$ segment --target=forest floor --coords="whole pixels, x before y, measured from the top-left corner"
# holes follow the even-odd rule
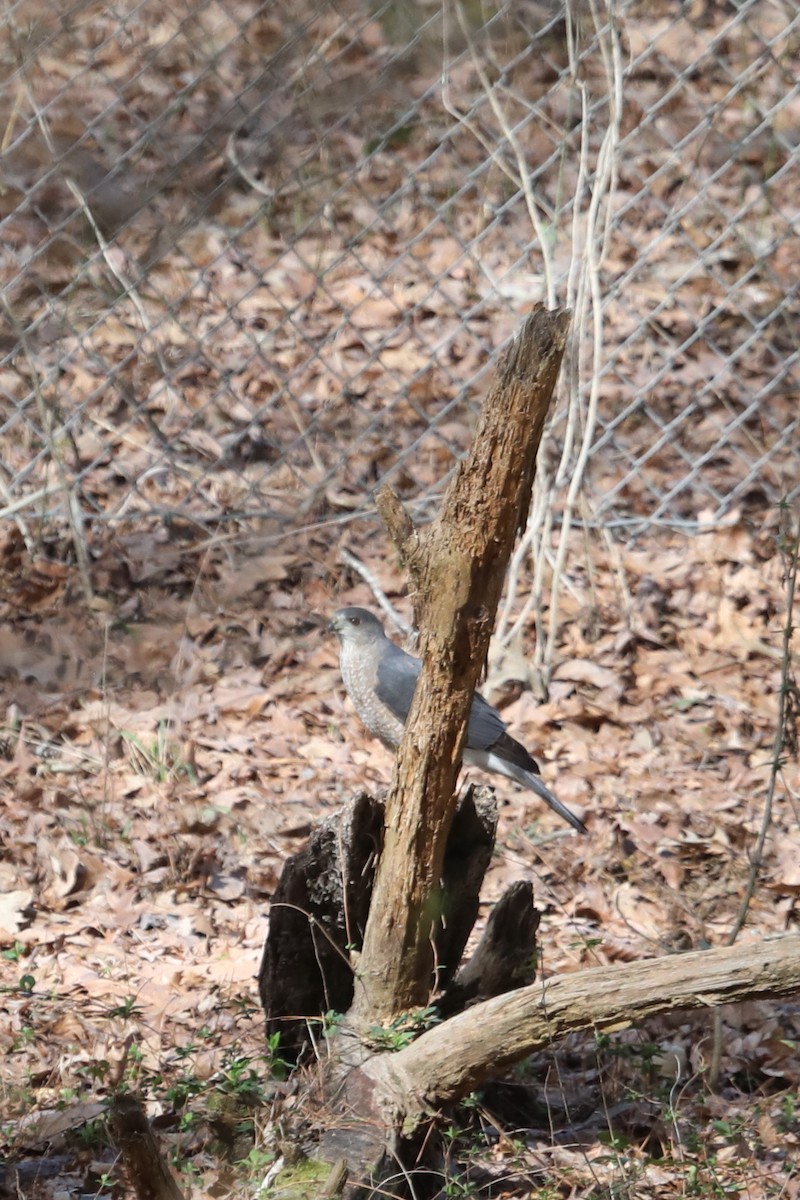
[[[514,155],[474,64],[463,58],[442,87],[442,34],[389,28],[402,6],[246,3],[76,5],[74,12],[23,0],[4,29],[17,84],[2,99],[0,394],[3,523],[0,527],[0,1110],[0,1195],[46,1200],[131,1194],[103,1121],[109,1095],[123,1084],[140,1094],[188,1197],[257,1194],[295,1129],[309,1077],[289,1074],[265,1031],[254,985],[276,880],[315,822],[362,788],[380,793],[391,776],[392,757],[364,733],[343,693],[327,618],[342,604],[376,605],[352,555],[407,618],[406,584],[374,516],[373,488],[387,478],[419,516],[430,515],[471,431],[493,358],[544,290],[542,266]],[[600,283],[603,322],[596,436],[578,506],[562,531],[563,490],[553,492],[542,597],[516,642],[490,664],[491,697],[561,799],[585,818],[590,837],[576,838],[533,797],[495,779],[501,826],[483,897],[485,912],[512,879],[533,881],[543,976],[727,944],[743,904],[773,774],[781,692],[790,700],[765,845],[740,938],[758,940],[796,928],[800,873],[800,778],[796,754],[797,696],[785,651],[787,532],[797,517],[776,502],[797,486],[796,390],[785,373],[796,355],[798,238],[787,236],[797,190],[788,166],[797,133],[796,40],[782,6],[656,3],[626,6],[624,107]],[[725,1008],[716,1080],[712,1016],[676,1014],[602,1036],[572,1035],[449,1116],[442,1193],[561,1197],[800,1197],[800,1001]],[[478,44],[532,177],[560,279],[567,276],[589,204],[585,158],[598,153],[609,109],[605,57],[588,33],[578,96],[563,23],[520,3]],[[568,539],[546,698],[529,666],[547,615],[559,536]],[[587,410],[571,425],[560,399],[544,459],[551,476]],[[518,566],[517,613],[541,563]],[[591,362],[588,325],[577,329],[575,359]]]
[[[302,1086],[286,1084],[266,1047],[255,982],[272,891],[285,857],[298,849],[314,821],[363,787],[377,793],[388,781],[392,757],[365,734],[342,691],[334,642],[322,623],[341,603],[376,604],[365,583],[349,579],[334,545],[305,539],[288,553],[260,560],[263,580],[230,603],[224,568],[180,587],[150,582],[105,612],[86,614],[68,571],[23,616],[6,613],[1,639],[7,709],[0,817],[2,846],[0,1082],[4,1137],[26,1164],[23,1192],[69,1188],[104,1190],[113,1157],[100,1122],[108,1090],[122,1081],[142,1094],[190,1193],[217,1195],[267,1173]],[[536,798],[500,782],[500,835],[483,896],[487,906],[512,879],[531,879],[540,912],[541,971],[546,975],[726,943],[742,902],[773,761],[785,618],[783,566],[775,531],[754,534],[734,518],[723,531],[624,552],[611,568],[598,546],[564,599],[556,668],[546,704],[524,690],[502,708],[513,732],[538,756],[546,780],[589,825],[589,838],[572,836]],[[676,1015],[608,1036],[576,1035],[529,1063],[499,1097],[486,1093],[453,1126],[453,1162],[474,1159],[498,1176],[547,1181],[562,1195],[630,1185],[632,1195],[725,1194],[738,1190],[746,1154],[749,1195],[796,1196],[799,1185],[800,1004],[758,1003],[725,1009],[719,1081],[710,1087],[711,1017]],[[789,758],[780,767],[765,854],[741,939],[759,939],[795,927],[800,861],[798,764]],[[347,536],[402,611],[402,583],[378,532]],[[498,702],[517,693],[512,671]],[[625,573],[629,603],[619,595],[619,569]]]

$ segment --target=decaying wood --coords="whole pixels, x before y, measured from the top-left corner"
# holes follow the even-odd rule
[[[161,1153],[141,1104],[133,1095],[118,1093],[112,1098],[109,1115],[109,1125],[111,1133],[121,1152],[129,1179],[139,1200],[183,1200],[183,1195],[171,1173]]]
[[[377,494],[376,501],[378,510],[389,535],[403,562],[416,562],[421,549],[420,537],[418,532],[402,503],[390,487],[384,485]]]
[[[439,1016],[447,1018],[473,1004],[531,984],[535,978],[536,960],[535,934],[539,924],[539,916],[533,905],[533,889],[529,881],[517,881],[506,890],[490,913],[484,932],[474,953],[436,1004]]]
[[[498,817],[496,801],[490,787],[469,787],[458,803],[447,841],[442,877],[440,906],[442,919],[437,931],[435,945],[436,971],[431,990],[443,988],[453,979],[479,912],[481,887],[493,853]]]
[[[332,1167],[327,1179],[319,1192],[319,1196],[320,1200],[327,1200],[341,1194],[347,1181],[348,1171],[347,1164],[344,1159],[339,1159]]]
[[[446,494],[441,513],[427,530],[414,530],[395,497],[384,491],[377,500],[411,575],[420,631],[423,668],[399,750],[386,809],[386,835],[366,930],[353,1011],[355,1024],[369,1025],[426,1002],[432,967],[432,947],[439,921],[437,902],[447,838],[454,811],[453,796],[470,702],[484,666],[496,610],[516,534],[524,527],[529,507],[537,451],[564,350],[570,314],[535,309],[500,364],[468,457],[462,462]]]
[[[381,1109],[410,1128],[444,1105],[458,1101],[492,1076],[496,1078],[525,1057],[575,1031],[590,1029],[599,1031],[624,1028],[653,1016],[683,1010],[701,1009],[748,1000],[782,997],[800,993],[800,935],[787,935],[751,943],[587,970],[550,979],[477,1005],[450,1020],[423,1033],[413,1044],[393,1055],[379,1055],[364,1064],[360,1071],[377,1091]],[[370,1086],[362,1079],[351,1084],[367,1092]]]
[[[383,805],[363,793],[347,804],[342,811],[317,824],[304,848],[286,861],[271,902],[269,927],[259,972],[259,993],[267,1018],[267,1033],[280,1032],[283,1050],[296,1052],[307,1039],[306,1018],[318,1018],[327,1011],[346,1012],[353,997],[353,971],[347,947],[361,944],[372,891],[374,867],[383,837]]]
[[[577,972],[535,984],[479,1004],[425,1032],[408,1047],[393,1053],[377,1053],[349,1071],[336,1095],[338,1110],[347,1113],[347,1122],[325,1133],[320,1148],[327,1161],[347,1158],[351,1179],[380,1178],[381,1169],[396,1171],[397,1163],[413,1164],[416,1150],[436,1116],[489,1080],[501,1077],[516,1063],[573,1032],[623,1029],[648,1017],[751,1000],[783,997],[800,993],[800,936],[790,935],[747,944]]]
[[[318,1018],[328,1011],[347,1012],[352,1001],[356,968],[351,956],[361,948],[374,875],[374,865],[383,837],[383,804],[363,794],[317,825],[303,849],[285,862],[271,905],[270,922],[259,972],[259,992],[267,1017],[267,1033],[279,1032],[283,1051],[295,1054],[308,1039],[307,1018]],[[460,798],[448,839],[438,902],[442,918],[435,944],[436,973],[428,980],[431,993],[452,981],[478,913],[480,890],[492,853],[497,822],[497,808],[491,789],[469,787]]]

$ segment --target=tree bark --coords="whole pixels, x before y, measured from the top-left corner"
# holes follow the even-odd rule
[[[709,1008],[734,1002],[787,996],[800,992],[800,935],[786,935],[728,948],[687,953],[611,967],[596,968],[556,977],[477,1005],[421,1035],[414,1043],[394,1055],[378,1055],[360,1068],[380,1097],[379,1107],[408,1131],[442,1106],[460,1100],[491,1077],[497,1077],[527,1056],[575,1031],[623,1029],[648,1017],[681,1010]]]
[[[446,845],[441,886],[443,920],[438,930],[435,946],[436,954],[436,977],[432,981],[432,989],[438,990],[450,984],[457,970],[479,912],[481,887],[493,853],[498,817],[496,801],[490,788],[470,786],[459,800]]]
[[[160,1151],[141,1103],[131,1094],[118,1093],[112,1099],[109,1112],[109,1125],[113,1137],[119,1147],[130,1182],[139,1200],[183,1200],[183,1195]]]
[[[570,314],[536,307],[500,364],[468,458],[461,464],[447,492],[440,515],[426,531],[415,530],[396,498],[385,489],[378,497],[379,508],[407,563],[416,600],[423,668],[399,750],[387,802],[385,841],[366,930],[352,1014],[356,1028],[384,1021],[404,1010],[427,1003],[433,966],[432,948],[441,914],[440,888],[446,843],[454,809],[454,789],[461,758],[465,726],[473,694],[484,667],[495,614],[514,541],[527,519],[539,442],[564,351]]]
[[[268,1035],[279,1032],[283,1054],[296,1056],[309,1039],[309,1022],[329,1011],[346,1013],[353,1000],[355,969],[371,899],[374,868],[383,839],[383,804],[362,793],[316,826],[303,849],[286,860],[271,903],[269,925],[258,976],[260,998],[266,1014]],[[492,854],[497,823],[497,806],[489,787],[469,787],[460,799],[447,843],[442,878],[443,920],[435,943],[436,976],[430,986],[437,991],[452,982],[478,913],[480,890]],[[476,994],[474,985],[449,995],[449,1012],[457,1011]],[[518,953],[530,959],[531,947],[527,943]]]
[[[304,847],[286,861],[270,905],[270,920],[258,977],[260,998],[267,1017],[267,1034],[279,1032],[283,1053],[297,1054],[308,1039],[307,1018],[317,1019],[327,1011],[345,1012],[351,1004],[353,993],[353,971],[347,946],[360,946],[371,900],[374,865],[380,852],[383,834],[383,805],[363,793],[347,803],[342,811],[318,823]]]
[[[435,1005],[440,1018],[447,1019],[468,1006],[531,984],[536,973],[536,947],[535,936],[540,918],[533,905],[533,889],[529,881],[518,881],[508,887],[490,913],[484,932],[474,954],[459,971],[454,981]]]

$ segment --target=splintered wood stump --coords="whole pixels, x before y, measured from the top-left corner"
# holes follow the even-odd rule
[[[303,850],[286,861],[271,904],[269,928],[259,972],[259,992],[267,1017],[267,1033],[279,1032],[284,1052],[296,1055],[309,1039],[308,1022],[329,1012],[346,1013],[353,1000],[357,965],[354,957],[360,949],[371,896],[376,858],[383,842],[383,804],[362,794],[316,827]],[[498,811],[490,789],[469,787],[459,801],[448,840],[432,931],[437,966],[429,981],[431,997],[452,982],[479,911],[479,894],[493,849]],[[442,999],[450,1013],[521,983],[520,963],[532,967],[535,957],[532,893],[526,884],[501,935],[491,922],[481,946]],[[504,944],[508,959],[503,970],[489,947]],[[501,912],[510,915],[509,899],[504,898]]]
[[[286,860],[270,906],[270,921],[258,977],[260,998],[266,1014],[268,1034],[279,1032],[284,1053],[296,1055],[309,1039],[307,1019],[318,1019],[327,1012],[346,1013],[353,998],[353,969],[348,948],[361,946],[372,890],[375,864],[383,842],[383,805],[362,793],[339,813],[319,823],[300,852]]]
[[[533,904],[533,890],[530,882],[517,881],[508,888],[492,910],[476,951],[458,972],[454,980],[436,1004],[440,1017],[450,1017],[471,1005],[533,983],[536,971],[535,938],[540,918]]]
[[[260,994],[267,1014],[267,1032],[279,1032],[284,1053],[297,1055],[309,1038],[309,1021],[329,1011],[347,1012],[357,985],[358,957],[374,874],[374,858],[382,842],[383,805],[363,794],[317,826],[303,850],[286,862],[273,902],[259,977]],[[498,811],[490,788],[469,788],[460,798],[447,843],[432,932],[437,968],[430,978],[430,1019],[448,1017],[534,980],[538,919],[529,882],[509,886],[490,914],[484,933],[471,957],[459,966],[479,911],[479,894],[493,851]],[[385,1139],[399,1112],[394,1093],[372,1078],[370,1063],[393,1058],[362,1041],[344,1020],[327,1063],[327,1090],[334,1112],[347,1112],[347,1120],[332,1119],[318,1147],[325,1162],[346,1161],[350,1175],[349,1196],[361,1195],[359,1181],[368,1176],[376,1180],[396,1170],[399,1141],[387,1157]],[[413,1119],[402,1152],[410,1156],[424,1130],[424,1119]]]

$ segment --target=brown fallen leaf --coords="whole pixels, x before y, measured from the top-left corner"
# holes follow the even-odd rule
[[[106,1107],[105,1103],[89,1102],[80,1102],[61,1109],[46,1109],[24,1115],[15,1127],[19,1133],[24,1132],[26,1145],[50,1141],[67,1131],[89,1122],[105,1111]]]
[[[662,908],[647,897],[631,883],[626,882],[619,886],[614,896],[614,907],[629,927],[649,940],[658,941],[664,928],[664,914]]]
[[[15,934],[28,925],[33,918],[33,893],[25,890],[17,890],[0,894],[0,942],[6,944],[13,942]]]
[[[743,611],[738,611],[732,599],[726,595],[720,599],[717,613],[718,631],[713,640],[714,645],[731,653],[760,655],[780,662],[781,652],[777,645],[772,647],[761,638],[759,627],[749,622],[747,614]]]
[[[232,875],[214,872],[207,886],[221,899],[229,902],[237,900],[245,893],[245,881]]]
[[[558,664],[554,672],[554,678],[561,680],[568,680],[581,683],[586,683],[601,689],[609,688],[622,690],[622,683],[618,674],[614,671],[588,659],[570,659]]]

